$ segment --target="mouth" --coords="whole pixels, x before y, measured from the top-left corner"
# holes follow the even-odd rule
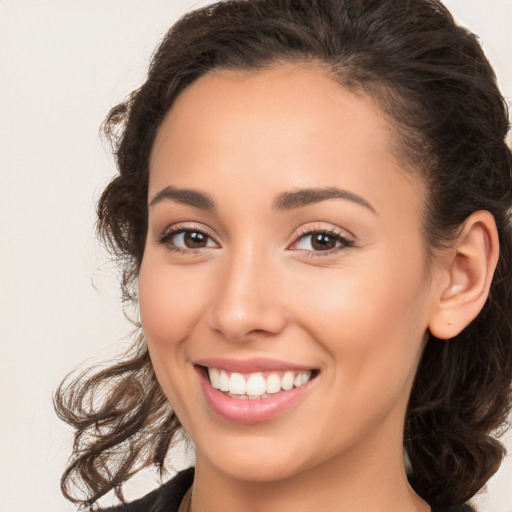
[[[315,370],[299,371],[261,372],[248,373],[230,372],[223,369],[207,367],[206,370],[211,386],[233,398],[254,400],[267,398],[274,394],[284,391],[289,391],[304,385],[317,375]]]
[[[207,363],[203,361],[199,364],[194,364],[198,373],[205,397],[211,411],[218,417],[231,423],[249,424],[263,422],[280,416],[297,404],[301,402],[314,386],[320,373],[317,369],[301,367],[287,368],[283,364],[275,363],[268,364],[259,362],[250,364],[228,362],[224,364],[218,361],[214,361]]]

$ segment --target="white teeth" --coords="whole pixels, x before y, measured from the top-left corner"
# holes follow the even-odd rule
[[[230,379],[230,387],[229,391],[233,394],[242,395],[246,394],[246,382],[242,374],[238,373],[232,373]]]
[[[244,375],[236,372],[230,374],[224,370],[220,370],[215,368],[208,368],[208,373],[211,385],[216,389],[228,393],[228,395],[236,398],[249,399],[253,400],[266,397],[270,394],[278,393],[282,390],[287,391],[300,386],[308,382],[311,378],[311,371],[298,372],[288,371],[281,376],[276,372],[269,374],[266,379],[262,373],[258,372]]]
[[[291,372],[289,371],[284,374],[284,375],[281,381],[281,386],[283,390],[290,390],[293,388],[294,380],[295,375]]]
[[[278,392],[281,391],[281,379],[280,379],[278,374],[274,373],[273,372],[266,380],[266,392],[270,394],[273,394]]]
[[[214,388],[219,389],[220,383],[220,379],[219,370],[215,369],[216,368],[211,368],[208,373],[209,373],[210,382]]]
[[[255,395],[262,396],[266,391],[266,382],[261,373],[254,373],[256,374],[251,374],[247,381],[246,388],[246,393],[249,395]]]
[[[230,389],[230,380],[229,376],[225,371],[221,370],[220,372],[219,381],[219,387],[218,389],[224,392],[228,392]]]

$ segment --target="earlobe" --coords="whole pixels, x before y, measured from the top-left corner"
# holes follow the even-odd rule
[[[499,256],[499,241],[495,222],[492,214],[486,211],[477,211],[468,217],[454,245],[444,254],[441,271],[444,275],[443,283],[438,292],[438,296],[429,323],[429,331],[436,337],[442,339],[449,339],[459,334],[481,311],[487,299],[490,287]]]

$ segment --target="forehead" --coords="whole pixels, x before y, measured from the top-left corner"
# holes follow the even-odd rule
[[[368,194],[377,202],[396,199],[396,181],[405,181],[408,188],[413,190],[416,205],[421,191],[404,170],[393,149],[396,145],[394,128],[370,97],[347,90],[321,70],[310,65],[280,64],[267,69],[252,71],[215,71],[201,77],[179,95],[160,128],[154,145],[150,163],[150,196],[167,185],[208,187],[216,184],[249,181],[275,193],[295,187],[341,186],[361,195]]]
[[[313,143],[320,139],[340,145],[346,134],[341,128],[340,121],[344,120],[354,138],[365,136],[381,147],[392,148],[394,144],[394,131],[381,111],[368,96],[351,91],[341,86],[316,65],[286,63],[259,70],[215,70],[201,77],[184,90],[176,99],[159,131],[153,150],[153,156],[164,138],[168,143],[171,135],[176,139],[182,135],[189,136],[193,134],[203,137],[203,141],[212,140],[217,135],[216,143],[231,132],[232,140],[258,135],[253,145],[259,142],[270,142],[263,137],[271,131],[279,131],[282,137],[275,141],[275,146],[289,142],[286,137],[292,133],[296,141],[301,135]],[[216,130],[212,133],[212,122],[222,127],[222,131]]]

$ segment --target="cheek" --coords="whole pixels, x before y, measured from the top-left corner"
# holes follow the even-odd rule
[[[139,276],[139,301],[140,313],[145,335],[150,346],[170,347],[182,340],[201,317],[203,312],[202,305],[205,301],[205,289],[204,282],[199,275],[190,275],[185,271],[167,266],[157,262],[153,262],[150,255],[142,264]]]
[[[304,326],[325,349],[338,371],[332,378],[343,380],[345,385],[360,389],[378,388],[389,383],[389,393],[399,392],[413,377],[423,346],[423,341],[428,322],[428,282],[424,270],[422,254],[407,255],[413,263],[408,264],[391,251],[381,257],[372,259],[372,264],[365,268],[364,263],[359,262],[357,268],[348,268],[321,284],[313,285],[312,281],[304,282],[300,295],[307,291],[310,299],[296,315],[303,318]]]
[[[186,394],[182,387],[183,375],[191,370],[187,367],[186,344],[187,337],[201,315],[197,291],[198,284],[193,279],[185,281],[179,272],[159,260],[150,253],[143,261],[139,274],[138,282],[140,315],[147,344],[156,376],[164,392],[183,425],[187,428],[189,423],[186,411]]]

